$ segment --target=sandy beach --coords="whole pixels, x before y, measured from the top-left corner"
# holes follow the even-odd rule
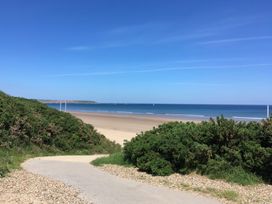
[[[189,120],[175,118],[155,116],[153,115],[144,115],[122,114],[107,113],[87,112],[70,112],[70,113],[84,121],[85,123],[92,124],[100,133],[104,134],[107,138],[122,145],[124,140],[129,140],[136,136],[137,133],[144,131],[149,130],[161,124],[172,121],[187,121]]]

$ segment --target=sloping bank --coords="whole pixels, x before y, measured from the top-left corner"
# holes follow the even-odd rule
[[[94,129],[92,125],[85,124],[80,120],[68,113],[60,112],[49,107],[35,100],[30,100],[22,98],[12,97],[0,91],[0,177],[3,177],[13,169],[20,167],[20,163],[26,159],[37,156],[50,155],[77,154],[111,153],[120,150],[120,146],[108,140]],[[15,175],[28,176],[30,180],[35,180],[31,175],[20,172]],[[0,182],[8,182],[6,178]],[[11,178],[14,176],[12,173]],[[28,179],[24,179],[26,182]]]

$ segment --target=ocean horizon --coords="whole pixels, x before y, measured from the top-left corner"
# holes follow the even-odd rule
[[[129,114],[152,115],[156,115],[168,117],[172,117],[194,119],[198,119],[203,120],[223,115],[224,117],[233,119],[238,120],[261,120],[267,117],[267,105],[232,105],[198,104],[141,104],[119,103],[107,103],[85,104],[75,104],[77,103],[69,104],[69,102],[66,106],[66,111],[91,112],[111,113],[122,114]],[[60,104],[52,104],[48,103],[47,106],[60,110]],[[66,104],[62,103],[61,110],[65,110],[65,105]],[[269,106],[270,111],[272,106]]]

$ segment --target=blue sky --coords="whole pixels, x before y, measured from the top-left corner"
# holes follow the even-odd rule
[[[199,0],[181,1],[163,0],[135,1],[125,0],[121,1],[105,0],[45,0],[17,0],[1,0],[0,5],[0,89],[12,95],[31,98],[95,100],[99,102],[173,103],[246,104],[272,104],[272,11],[272,2],[268,0],[235,0],[221,1]]]

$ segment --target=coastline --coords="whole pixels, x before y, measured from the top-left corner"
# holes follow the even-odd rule
[[[178,120],[200,121],[207,120],[211,118],[215,118],[222,115],[228,119],[232,119],[236,121],[260,121],[267,118],[269,114],[269,110],[266,106],[256,105],[212,105],[178,104],[123,104],[98,104],[63,104],[61,110],[67,110],[73,112],[80,112],[101,113],[118,115],[141,116],[149,116],[157,118],[168,118]],[[50,107],[55,109],[60,110],[60,104],[46,104]]]
[[[198,119],[193,119],[181,118],[166,116],[154,115],[132,114],[115,113],[93,112],[82,112],[70,111],[68,112],[80,119],[84,122],[93,125],[97,131],[104,135],[109,139],[123,145],[124,140],[130,140],[138,134],[144,131],[150,130],[154,127],[156,127],[161,124],[173,121],[179,121],[188,122],[188,121],[199,122],[202,120]]]

